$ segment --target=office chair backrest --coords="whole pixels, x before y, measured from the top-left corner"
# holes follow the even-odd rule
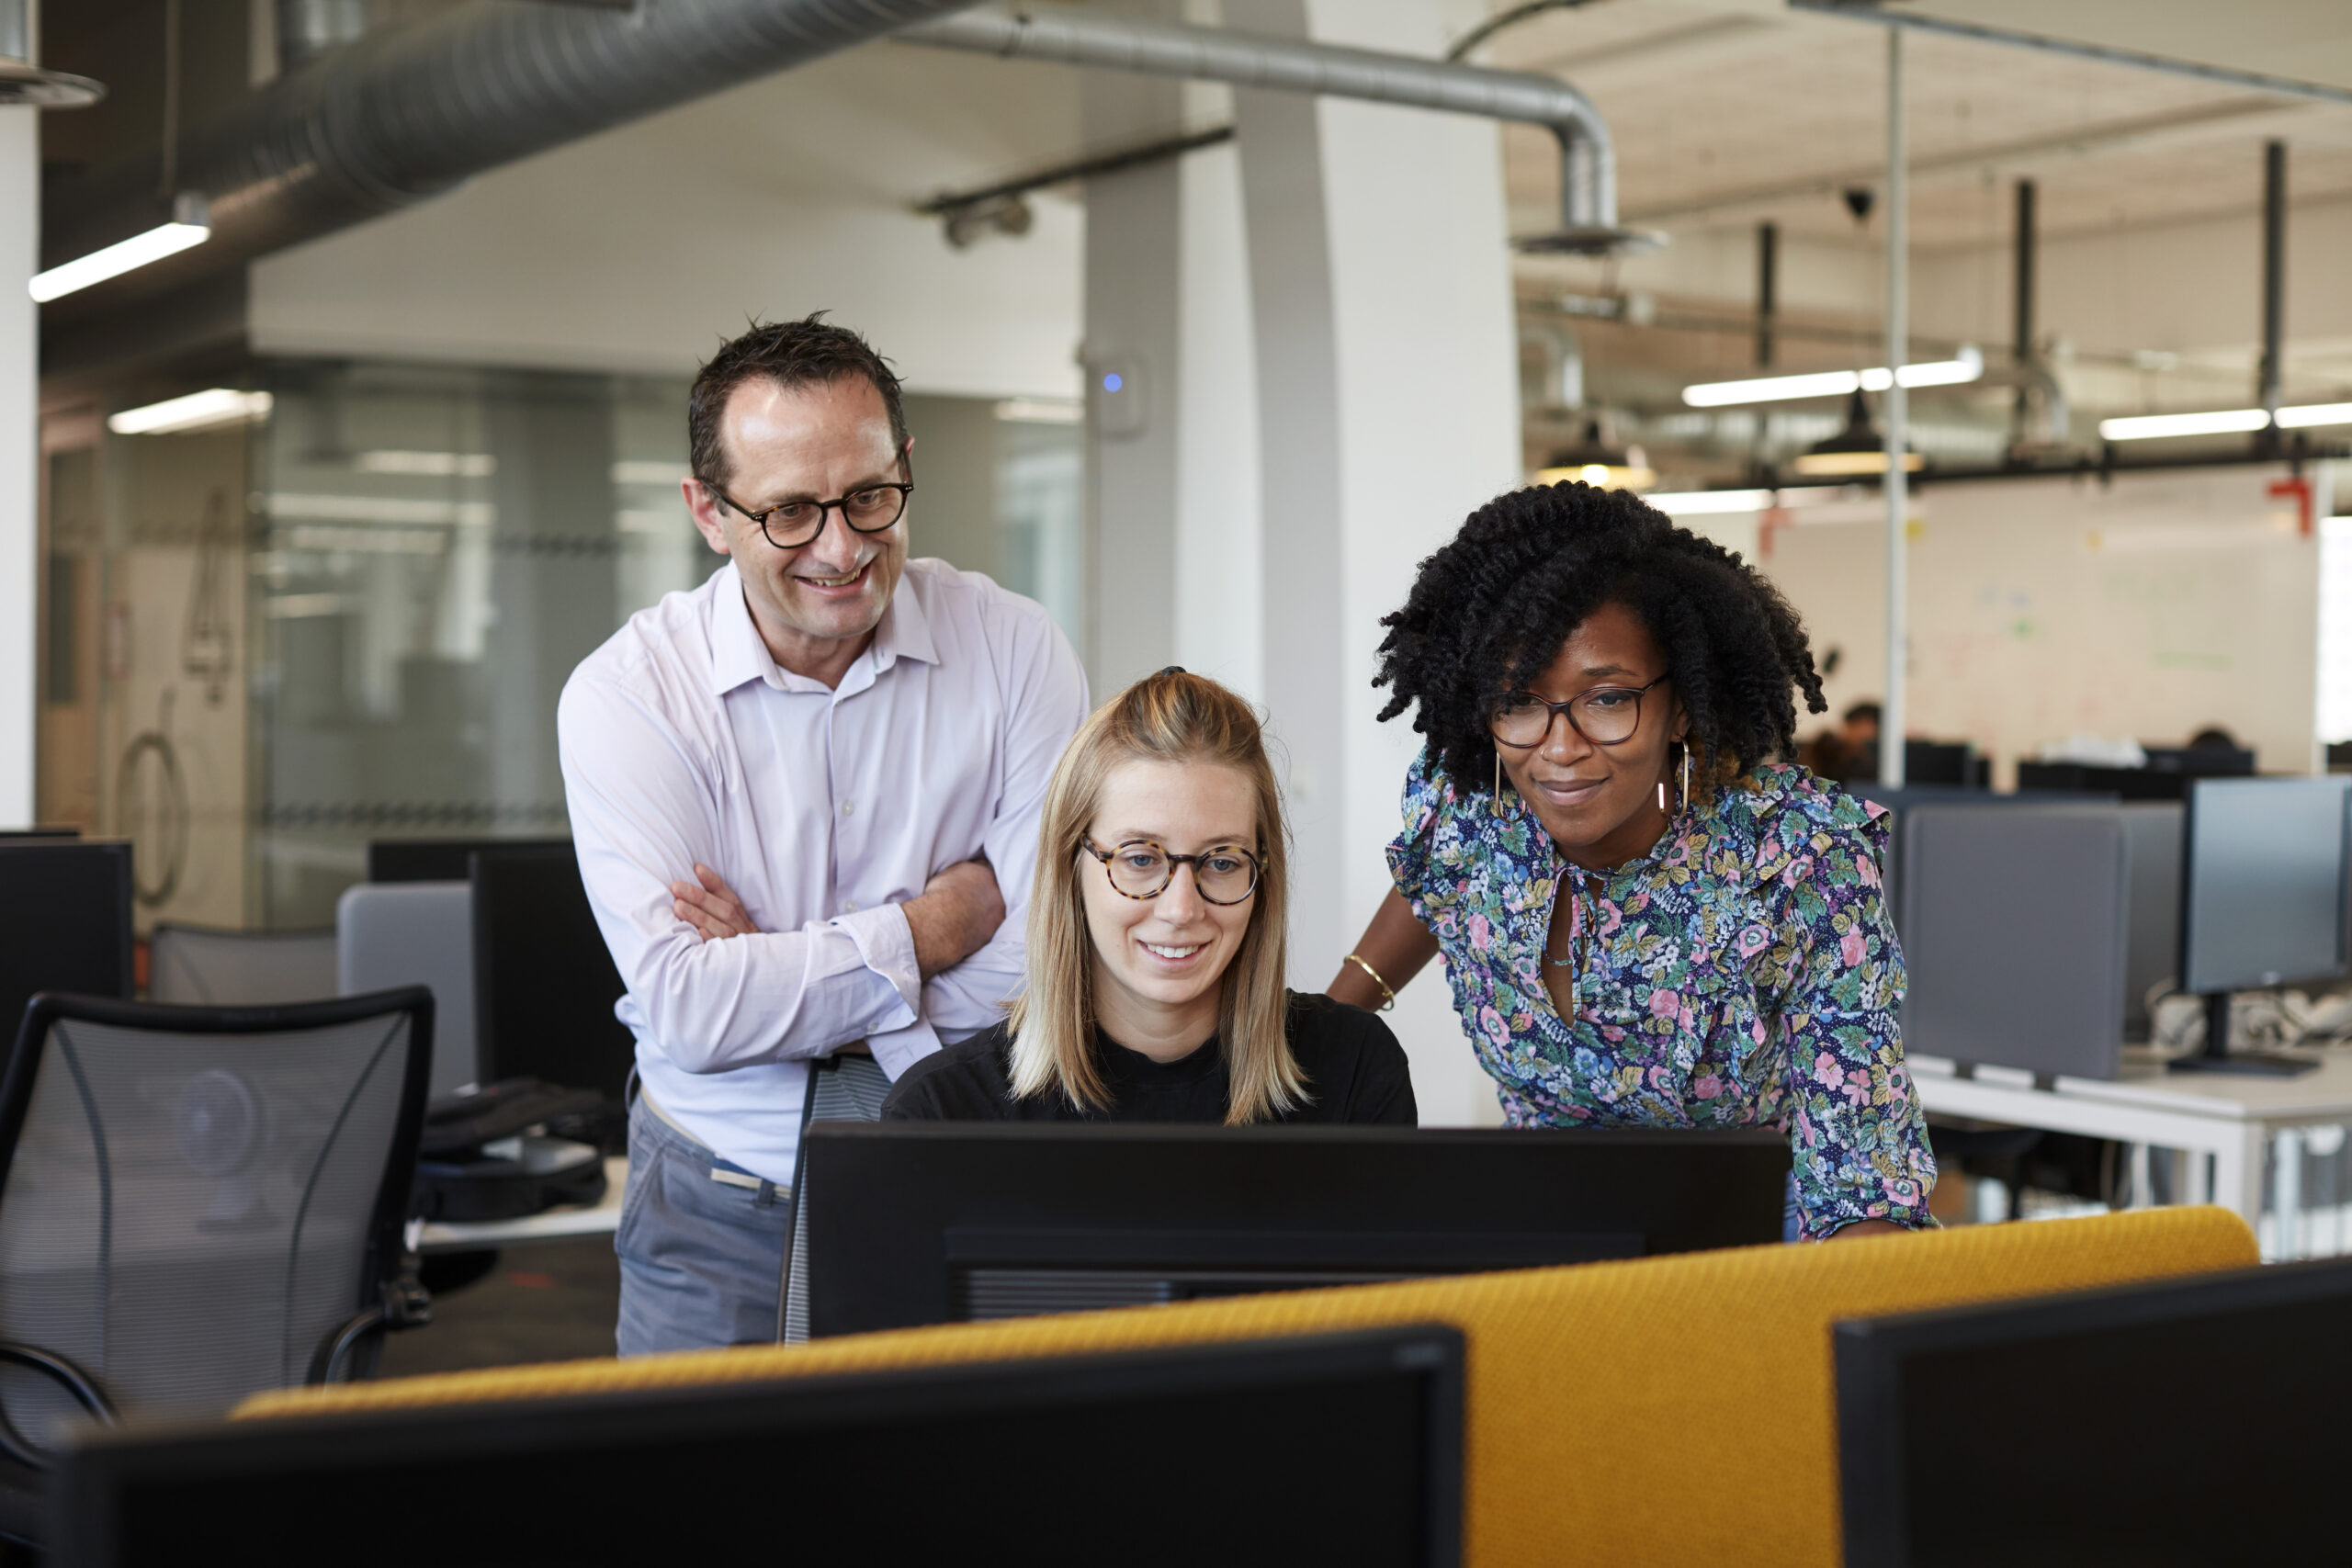
[[[377,1298],[401,1264],[401,1236],[422,1122],[434,1007],[429,992],[416,988],[274,1009],[181,1008],[44,993],[29,1006],[0,1085],[0,1339],[65,1356],[99,1378],[123,1411],[215,1416],[252,1391],[302,1382],[322,1338]],[[52,1385],[13,1369],[0,1382],[0,1411],[33,1442],[46,1444],[71,1408]]]
[[[0,844],[0,1043],[13,1040],[31,996],[45,989],[129,998],[133,987],[131,848],[126,842],[16,842]]]
[[[430,1089],[435,1098],[484,1079],[476,1044],[470,884],[464,881],[357,884],[345,892],[337,906],[337,976],[339,992],[347,996],[411,984],[427,986],[435,998],[435,1025]]]
[[[149,996],[153,1001],[168,1004],[233,1007],[266,1006],[325,999],[338,995],[335,972],[336,937],[334,931],[247,931],[158,922],[150,935]]]
[[[594,1089],[619,1100],[635,1057],[634,1037],[613,1012],[625,989],[589,903],[572,847],[568,840],[559,845],[503,846],[478,851],[471,855],[477,1039],[487,1079],[534,1077],[569,1087]]]

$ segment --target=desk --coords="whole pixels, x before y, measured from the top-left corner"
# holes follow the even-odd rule
[[[607,1186],[602,1199],[594,1205],[565,1205],[517,1219],[464,1223],[411,1222],[410,1249],[425,1254],[492,1249],[598,1235],[612,1235],[617,1229],[629,1164],[625,1156],[611,1156],[604,1160]]]
[[[2352,1122],[2352,1050],[2315,1050],[2316,1070],[2295,1077],[2168,1073],[2156,1052],[2126,1046],[2119,1077],[2114,1081],[2058,1077],[2051,1089],[2036,1088],[2030,1074],[1981,1066],[1969,1077],[1959,1077],[1952,1062],[1927,1055],[1907,1058],[1923,1106],[1928,1112],[2116,1140],[2135,1145],[2134,1198],[2145,1202],[2145,1148],[2154,1145],[2211,1156],[2211,1172],[2195,1171],[2202,1199],[2233,1209],[2259,1233],[2268,1182],[2265,1162],[2271,1139],[2309,1127],[2340,1128]],[[2292,1256],[2299,1250],[2286,1239],[2301,1201],[2287,1171],[2300,1166],[2280,1160],[2279,1240],[2266,1256]]]

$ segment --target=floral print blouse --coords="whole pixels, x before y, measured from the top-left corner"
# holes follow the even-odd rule
[[[1925,1226],[1935,1168],[1921,1111],[1904,1062],[1896,1017],[1905,984],[1902,955],[1882,897],[1885,815],[1795,766],[1766,764],[1680,810],[1650,852],[1605,873],[1584,873],[1565,860],[1517,792],[1505,792],[1498,818],[1487,789],[1462,790],[1424,753],[1407,775],[1401,832],[1387,851],[1395,885],[1441,945],[1456,1007],[1510,1125],[1770,1126],[1788,1132],[1802,1236],[1817,1240],[1866,1217]],[[1564,1021],[1544,987],[1542,967],[1555,892],[1574,906],[1567,949],[1577,952],[1575,1018]]]

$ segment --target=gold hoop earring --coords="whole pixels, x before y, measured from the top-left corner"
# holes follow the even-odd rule
[[[1691,782],[1691,749],[1687,739],[1682,745],[1681,775],[1681,798],[1683,806],[1688,807],[1690,801]]]
[[[1503,773],[1499,751],[1498,747],[1495,751],[1495,781],[1492,800],[1492,814],[1498,820],[1503,817],[1500,798]]]

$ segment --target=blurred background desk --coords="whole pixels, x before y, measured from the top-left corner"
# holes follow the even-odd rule
[[[423,1254],[484,1251],[616,1232],[627,1183],[628,1162],[625,1156],[605,1157],[606,1188],[603,1198],[594,1205],[566,1205],[515,1219],[462,1223],[426,1222],[416,1227],[412,1249]]]
[[[2261,1236],[2266,1259],[2346,1251],[2344,1203],[2308,1209],[2301,1177],[2304,1152],[2335,1153],[2352,1119],[2352,1052],[2340,1048],[2312,1051],[2318,1070],[2291,1078],[2166,1072],[2160,1054],[2143,1047],[2125,1047],[2120,1074],[2112,1081],[2058,1076],[2041,1088],[2031,1074],[1982,1065],[1963,1077],[1950,1061],[1925,1055],[1908,1058],[1923,1105],[1928,1113],[2117,1140],[2130,1146],[2132,1206],[2149,1202],[2151,1147],[2211,1156],[2187,1161],[2185,1201],[2215,1202],[2237,1212]]]

